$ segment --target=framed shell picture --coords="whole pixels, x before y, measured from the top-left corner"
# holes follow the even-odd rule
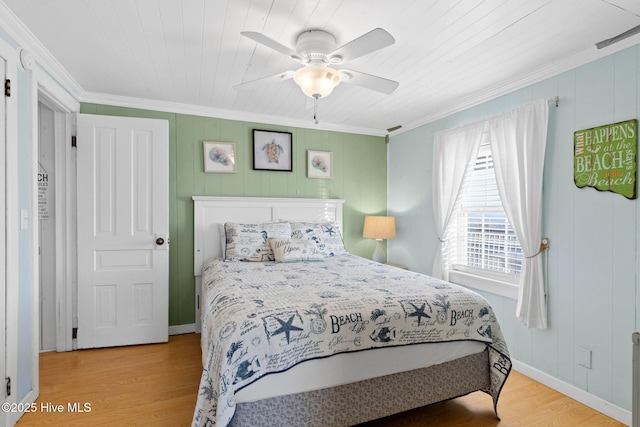
[[[205,173],[236,173],[236,154],[235,143],[225,142],[217,142],[203,141],[204,151],[204,169]]]
[[[253,165],[253,170],[284,171],[292,172],[292,133],[288,132],[282,132],[261,130],[253,129],[253,155],[254,160]]]
[[[307,150],[307,176],[310,178],[332,178],[332,152],[311,150]]]

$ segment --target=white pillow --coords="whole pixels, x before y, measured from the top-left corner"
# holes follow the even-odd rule
[[[330,222],[319,223],[303,222],[291,222],[291,237],[297,239],[306,239],[315,243],[322,254],[326,257],[341,255],[347,254],[343,241],[339,227],[336,223]]]
[[[318,261],[325,259],[324,255],[320,252],[316,244],[310,240],[304,239],[282,238],[269,238],[268,240],[273,252],[276,262]]]
[[[233,261],[252,261],[257,262],[274,261],[274,256],[268,241],[269,237],[280,238],[290,238],[291,234],[291,228],[289,223],[275,223],[271,222],[258,224],[226,223],[225,228],[226,242],[225,259]]]

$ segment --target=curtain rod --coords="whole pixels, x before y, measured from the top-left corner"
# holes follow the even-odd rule
[[[548,102],[555,102],[556,107],[560,106],[559,105],[559,96],[556,95],[556,96],[548,98],[547,101]]]

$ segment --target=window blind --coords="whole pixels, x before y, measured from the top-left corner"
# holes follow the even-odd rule
[[[451,263],[474,269],[478,269],[513,275],[517,275],[521,272],[523,255],[520,245],[503,209],[496,182],[490,147],[488,143],[481,145],[478,156],[473,165],[473,172],[466,178],[456,211],[455,230],[451,230],[450,237],[454,243]]]

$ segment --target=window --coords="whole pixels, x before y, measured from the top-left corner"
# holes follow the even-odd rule
[[[540,243],[540,250],[536,251],[542,238],[542,188],[549,106],[545,98],[489,119],[434,133],[432,186],[435,227],[439,241],[436,251],[433,270],[434,276],[518,300],[516,315],[527,327],[547,328],[546,306],[542,259],[539,255],[546,247],[546,243]],[[510,183],[505,189],[504,205],[513,214],[514,226],[525,251],[518,245],[512,229],[499,206],[494,176],[498,182]],[[492,161],[501,166],[499,175],[493,167]]]
[[[522,268],[523,253],[517,238],[505,214],[498,191],[490,147],[487,142],[480,146],[478,156],[474,162],[472,173],[467,177],[457,203],[455,214],[447,233],[447,239],[451,244],[447,255],[452,266],[452,281],[458,281],[463,284],[477,287],[479,281],[511,284],[516,285]],[[505,293],[511,297],[512,292]]]

